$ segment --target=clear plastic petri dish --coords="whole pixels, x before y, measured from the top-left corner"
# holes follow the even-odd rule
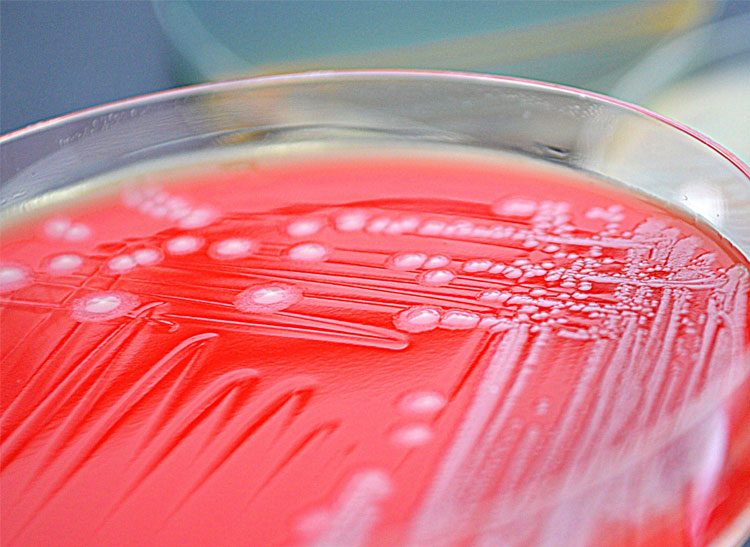
[[[550,545],[739,544],[747,532],[750,491],[748,278],[750,171],[717,144],[674,122],[614,99],[559,86],[496,76],[416,71],[350,71],[284,75],[197,86],[141,97],[65,116],[2,137],[0,276],[3,528],[9,543],[164,543],[368,545]]]

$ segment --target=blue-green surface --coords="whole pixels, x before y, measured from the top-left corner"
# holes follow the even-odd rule
[[[185,2],[211,33],[230,49],[252,63],[265,63],[343,53],[357,53],[516,28],[616,9],[623,6],[644,3],[636,0],[569,2],[532,1],[352,1],[329,0],[307,1],[224,1],[220,2],[190,1]]]

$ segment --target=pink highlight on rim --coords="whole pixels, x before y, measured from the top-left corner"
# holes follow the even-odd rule
[[[251,286],[243,291],[235,298],[234,303],[238,310],[248,313],[271,313],[283,310],[288,308],[301,300],[303,295],[302,291],[296,286],[284,283],[274,282],[260,283]]]
[[[125,316],[139,305],[140,301],[138,297],[130,293],[119,291],[98,291],[77,299],[72,304],[72,317],[79,322],[98,322],[105,321]]]

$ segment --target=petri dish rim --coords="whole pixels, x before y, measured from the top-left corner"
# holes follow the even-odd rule
[[[329,70],[262,76],[191,85],[159,91],[98,105],[31,124],[0,136],[0,146],[22,138],[73,122],[119,110],[208,93],[238,89],[330,80],[404,78],[445,80],[454,82],[479,83],[538,90],[591,100],[649,118],[699,142],[731,164],[750,181],[750,168],[731,152],[701,133],[677,121],[637,105],[598,93],[563,85],[515,77],[465,72],[401,69],[385,70],[358,69],[354,70]]]

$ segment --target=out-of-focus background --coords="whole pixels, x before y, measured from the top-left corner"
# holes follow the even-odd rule
[[[490,72],[562,83],[609,94],[650,108],[703,131],[745,160],[750,161],[750,0],[702,1],[589,0],[585,1],[356,1],[334,0],[300,1],[205,1],[183,0],[43,1],[5,0],[0,3],[0,129],[4,133],[44,119],[113,100],[185,84],[253,75],[326,68],[427,68]]]

